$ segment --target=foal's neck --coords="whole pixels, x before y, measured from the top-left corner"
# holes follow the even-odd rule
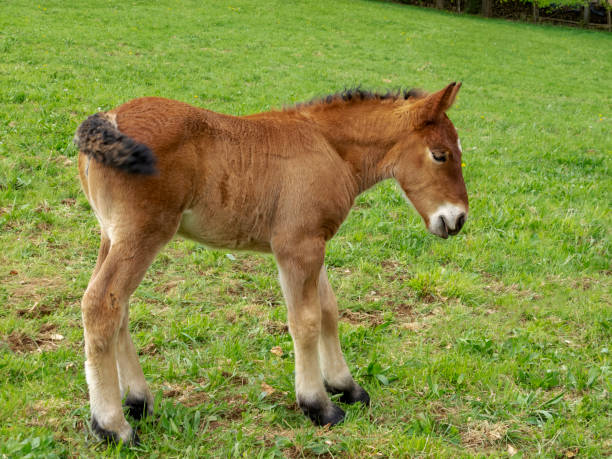
[[[396,105],[391,101],[361,101],[363,102],[347,103],[338,102],[307,107],[301,110],[302,114],[318,126],[321,132],[333,148],[351,168],[360,193],[374,185],[380,181],[390,177],[387,172],[380,167],[380,163],[385,155],[398,141],[403,131],[400,117],[395,112]]]

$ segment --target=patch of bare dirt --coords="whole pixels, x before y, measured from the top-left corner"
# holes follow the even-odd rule
[[[265,392],[265,399],[269,401],[276,402],[285,402],[288,396],[288,392],[280,390],[274,387],[264,381],[260,383],[260,388],[263,395]]]
[[[52,226],[49,222],[38,222],[36,225],[36,229],[41,233],[51,230]],[[55,249],[64,248],[68,246],[67,244],[63,244],[49,243],[48,246]]]
[[[485,284],[484,288],[498,294],[509,294],[513,296],[533,300],[541,298],[541,295],[534,292],[529,289],[523,289],[517,284],[513,284],[507,285],[500,280],[488,273],[481,273],[482,278],[485,280]]]
[[[341,321],[349,323],[352,325],[366,325],[372,327],[379,325],[383,323],[383,311],[378,310],[368,311],[356,311],[349,309],[341,309],[339,312],[339,316]]]
[[[69,402],[65,400],[52,397],[44,400],[36,400],[27,407],[26,412],[28,418],[26,421],[26,425],[33,427],[57,427],[59,423],[59,419],[52,415],[56,415],[64,416],[69,410]]]
[[[428,404],[428,409],[433,415],[436,420],[440,422],[447,421],[451,415],[455,414],[456,410],[447,403],[440,401],[433,401]]]
[[[428,292],[421,295],[420,294],[419,299],[422,303],[429,304],[430,304],[438,302],[444,302],[448,300],[448,298],[447,297],[439,296],[429,292]]]
[[[225,289],[225,293],[231,296],[235,296],[243,298],[246,298],[245,294],[244,296],[245,289],[243,285],[235,280],[229,280],[227,281],[226,282]]]
[[[427,328],[427,324],[417,321],[412,321],[410,322],[406,322],[399,324],[400,328],[414,332],[417,332]]]
[[[238,420],[242,420],[242,413],[246,410],[247,400],[246,395],[242,394],[243,395],[233,395],[228,397],[224,399],[228,404],[228,410],[222,414],[223,418],[230,421]]]
[[[281,298],[277,295],[275,291],[271,290],[258,289],[253,292],[251,296],[254,302],[268,306],[275,306],[281,304]]]
[[[397,260],[387,259],[382,261],[380,264],[383,268],[390,270],[395,270],[399,268],[403,268],[405,266]]]
[[[26,353],[35,351],[40,352],[56,349],[59,345],[60,342],[64,340],[64,336],[56,332],[56,326],[53,324],[44,324],[36,337],[32,337],[20,331],[14,331],[4,339],[11,350],[15,353]]]
[[[580,457],[579,454],[579,448],[577,447],[573,447],[575,448],[569,448],[564,451],[561,457],[568,458]]]
[[[240,375],[234,374],[228,373],[230,372],[222,371],[222,376],[229,382],[235,385],[243,386],[249,384],[249,381],[247,377]]]
[[[414,308],[412,304],[404,303],[399,303],[401,304],[394,305],[393,308],[393,312],[395,317],[398,318],[406,318],[413,317],[414,315]]]
[[[176,399],[175,401],[189,407],[199,406],[209,400],[209,396],[198,386],[182,384],[166,384],[166,388],[163,393],[164,397]]]
[[[569,279],[568,281],[574,290],[581,290],[585,291],[590,290],[593,286],[597,284],[598,280],[587,276],[586,277],[582,277],[574,279]]]
[[[225,312],[225,318],[229,323],[234,324],[237,322],[238,318],[235,312],[230,310]]]
[[[408,280],[412,277],[410,274],[406,265],[396,260],[385,260],[381,262],[381,267],[385,270],[383,275],[385,278],[404,282]]]
[[[288,326],[286,323],[279,321],[267,321],[264,326],[267,332],[274,335],[280,335],[288,333]]]
[[[29,318],[34,318],[43,317],[48,315],[52,313],[56,308],[51,306],[47,304],[40,304],[37,300],[31,307],[27,308],[19,309],[16,311],[17,315]]]
[[[503,422],[491,423],[485,419],[468,423],[465,430],[461,432],[461,439],[464,446],[474,449],[482,449],[505,443],[506,435],[509,429],[509,422]]]
[[[47,202],[44,202],[40,204],[34,209],[34,212],[39,213],[47,213],[51,211],[51,207],[49,206]]]
[[[142,355],[155,355],[159,354],[159,350],[157,346],[154,342],[151,342],[141,348],[140,353]]]
[[[19,228],[20,226],[20,222],[18,221],[7,221],[3,223],[2,227],[3,231],[6,230],[15,230]]]
[[[58,291],[65,287],[66,281],[59,277],[49,278],[23,278],[19,279],[19,273],[13,270],[10,274],[18,278],[17,283],[9,284],[9,298],[13,300],[31,300],[33,303],[41,301],[44,296],[50,292]]]
[[[248,257],[244,258],[239,261],[236,266],[236,270],[252,274],[261,274],[263,266],[263,262],[261,259],[254,256],[255,257]]]
[[[340,320],[347,322],[353,325],[366,325],[372,327],[382,324],[384,321],[385,310],[357,311],[349,309],[340,309],[339,314]],[[413,305],[403,302],[401,303],[392,305],[391,310],[396,321],[402,326],[407,323],[413,321],[414,315]],[[410,328],[408,325],[406,328]]]
[[[155,286],[154,289],[155,291],[163,293],[167,295],[169,295],[173,293],[180,284],[184,282],[184,279],[174,279],[165,283]]]
[[[417,315],[412,312],[404,317],[404,320],[398,322],[398,326],[403,329],[409,330],[414,332],[418,332],[430,328],[438,316],[445,314],[445,308],[437,306],[426,313]]]
[[[235,279],[229,279],[225,281],[225,294],[232,296],[239,297],[244,300],[249,300],[255,303],[270,306],[281,304],[281,297],[274,289],[248,288],[244,285],[247,281]]]
[[[54,324],[50,323],[44,323],[46,324],[42,324],[39,330],[40,333],[45,334],[55,331],[57,328],[58,327]]]
[[[261,319],[267,315],[269,311],[269,309],[267,305],[260,303],[252,303],[241,307],[239,312],[240,316],[256,317]]]
[[[36,340],[25,334],[22,332],[13,331],[8,337],[4,339],[8,344],[9,348],[16,353],[23,353],[30,352],[38,348]]]
[[[237,421],[242,420],[242,413],[246,411],[246,407],[248,402],[246,395],[242,394],[243,395],[230,395],[221,399],[228,404],[227,410],[221,412],[219,418],[213,420],[205,419],[201,422],[200,431],[210,430],[211,431],[221,428],[227,428],[232,421]]]

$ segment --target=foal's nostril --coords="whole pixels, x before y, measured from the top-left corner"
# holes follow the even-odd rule
[[[458,232],[463,226],[465,222],[465,213],[462,213],[458,218],[456,222],[455,229]]]

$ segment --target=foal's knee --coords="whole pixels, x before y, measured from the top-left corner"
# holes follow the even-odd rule
[[[314,309],[297,311],[293,315],[290,311],[289,318],[289,327],[291,334],[295,340],[306,343],[311,342],[316,342],[320,336],[321,328],[321,314],[320,310],[312,308]]]

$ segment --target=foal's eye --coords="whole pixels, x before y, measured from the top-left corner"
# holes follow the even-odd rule
[[[446,154],[445,152],[437,151],[433,151],[432,154],[433,159],[438,162],[445,162],[447,158],[446,159]]]

